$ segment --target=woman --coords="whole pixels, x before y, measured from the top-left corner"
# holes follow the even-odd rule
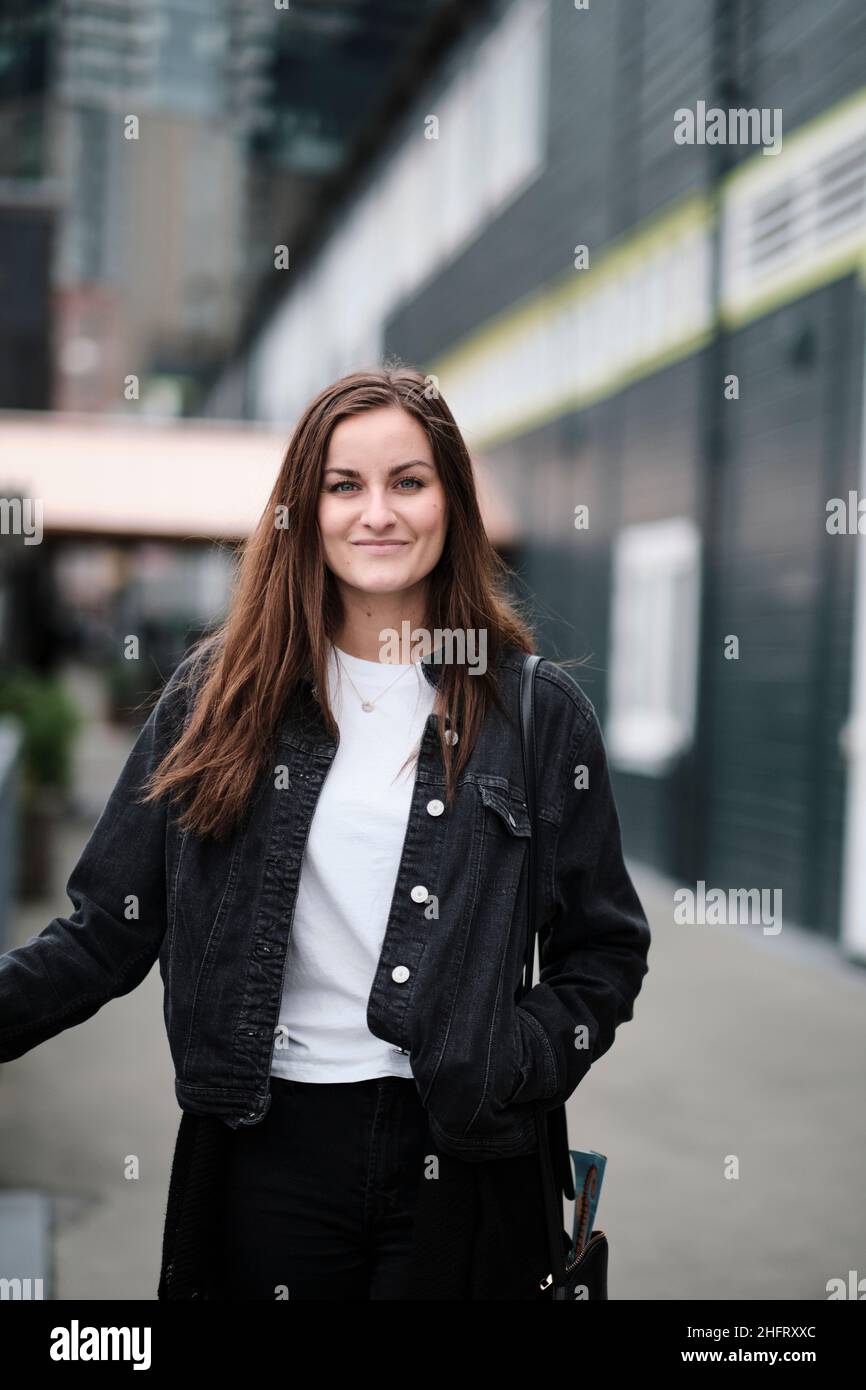
[[[650,931],[624,862],[601,732],[591,703],[568,673],[544,661],[536,676],[537,817],[531,825],[524,796],[517,700],[520,673],[532,636],[503,593],[504,569],[484,533],[469,454],[447,405],[417,372],[394,368],[350,374],[319,393],[297,424],[260,523],[247,545],[226,623],[181,663],[153,710],[67,886],[75,911],[0,960],[0,1059],[16,1057],[135,987],[159,958],[177,1098],[184,1113],[175,1164],[196,1165],[185,1123],[220,1139],[219,1157],[198,1162],[211,1176],[210,1298],[372,1299],[409,1297],[419,1197],[449,1219],[439,1160],[466,1174],[473,1164],[520,1180],[501,1216],[543,1238],[536,1174],[534,1110],[559,1108],[631,1013],[645,971]],[[516,1002],[523,963],[527,844],[537,835],[536,919],[546,930],[540,983]],[[178,1226],[172,1195],[166,1229]]]

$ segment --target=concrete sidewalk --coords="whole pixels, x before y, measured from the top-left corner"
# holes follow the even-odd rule
[[[833,949],[786,926],[777,937],[762,936],[760,927],[674,926],[672,884],[635,866],[634,879],[653,928],[650,967],[631,1023],[622,1027],[612,1048],[591,1071],[568,1104],[571,1145],[606,1153],[608,1162],[598,1221],[610,1241],[609,1295],[614,1299],[825,1299],[828,1279],[866,1276],[866,1211],[862,1198],[866,1126],[863,1067],[866,1044],[866,973],[839,962]],[[42,1188],[56,1199],[55,1299],[155,1299],[171,1156],[180,1117],[162,1016],[162,987],[157,966],[142,985],[89,1020],[0,1069],[0,1188]],[[42,929],[53,913],[69,911],[63,885],[91,826],[85,819],[65,828],[51,899],[18,915],[18,943]],[[125,735],[90,732],[80,751],[82,778],[105,799],[130,741]],[[725,1177],[733,1155],[739,1162],[739,1178]]]

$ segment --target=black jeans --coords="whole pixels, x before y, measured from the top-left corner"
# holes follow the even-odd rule
[[[349,1083],[304,1083],[271,1077],[272,1103],[260,1125],[230,1131],[222,1218],[216,1299],[404,1299],[414,1228],[414,1215],[429,1139],[426,1114],[413,1079],[392,1076]]]

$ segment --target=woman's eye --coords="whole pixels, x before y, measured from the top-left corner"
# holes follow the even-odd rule
[[[402,483],[411,483],[420,488],[424,486],[423,480],[410,476],[401,478],[397,484],[398,490],[415,490],[415,487],[408,489],[402,487]],[[335,493],[346,487],[353,488],[358,485],[348,479],[342,480],[328,487],[328,492]]]

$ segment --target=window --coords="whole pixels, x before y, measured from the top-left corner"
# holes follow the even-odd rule
[[[622,769],[658,776],[668,771],[673,760],[691,745],[694,729],[699,630],[700,540],[696,525],[685,517],[626,527],[614,542],[610,679],[606,739],[612,761]]]

